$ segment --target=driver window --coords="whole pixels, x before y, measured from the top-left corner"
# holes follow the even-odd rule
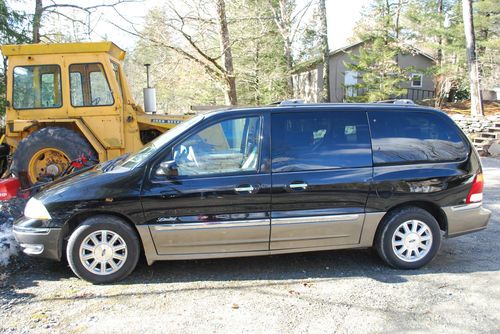
[[[226,120],[208,127],[193,135],[186,140],[176,146],[173,150],[173,158],[177,165],[179,175],[184,176],[194,176],[240,172],[257,171],[260,152],[260,142],[261,138],[260,133],[260,117],[249,117]]]
[[[90,63],[88,64],[73,64],[69,66],[70,74],[70,80],[71,102],[74,107],[91,106],[108,106],[114,104],[114,100],[113,95],[108,83],[102,64],[98,63]]]

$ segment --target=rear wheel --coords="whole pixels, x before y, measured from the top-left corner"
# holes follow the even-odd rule
[[[69,165],[71,161],[77,159],[83,155],[89,160],[96,160],[96,155],[90,144],[82,137],[74,131],[65,128],[53,127],[47,127],[34,132],[20,142],[13,155],[11,170],[17,177],[26,177],[29,184],[34,184],[47,178],[57,178],[64,172]]]
[[[388,264],[393,267],[403,269],[417,269],[429,263],[434,257],[439,249],[441,241],[441,231],[438,223],[434,217],[428,212],[422,209],[415,207],[407,207],[395,211],[388,214],[381,223],[381,225],[376,237],[376,248],[381,258]]]
[[[101,215],[89,218],[79,225],[69,238],[66,253],[69,265],[74,273],[79,277],[90,282],[99,284],[115,282],[124,278],[130,274],[136,267],[139,257],[140,251],[139,240],[134,230],[127,224],[117,217],[104,215]]]

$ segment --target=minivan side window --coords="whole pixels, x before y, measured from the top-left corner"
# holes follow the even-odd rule
[[[467,157],[468,147],[451,121],[439,115],[421,111],[386,111],[368,112],[372,137],[373,160],[375,164],[409,163],[432,162],[459,161]]]
[[[261,122],[260,117],[256,116],[247,117],[225,120],[212,125],[194,134],[173,148],[172,156],[177,165],[180,176],[195,176],[257,171],[260,153],[261,131]]]
[[[372,166],[372,162],[370,140],[366,114],[358,111],[317,111],[303,112],[277,113],[272,115],[272,172],[279,172],[317,170],[336,168]]]

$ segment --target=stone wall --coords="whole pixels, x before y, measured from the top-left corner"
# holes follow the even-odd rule
[[[498,115],[493,116],[479,117],[465,116],[461,114],[454,114],[450,116],[464,132],[472,138],[475,136],[473,135],[480,132],[487,131],[488,128],[492,127],[494,123],[500,121],[500,116]]]

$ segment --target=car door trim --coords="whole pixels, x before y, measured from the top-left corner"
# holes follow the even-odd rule
[[[319,216],[301,217],[279,218],[272,218],[271,220],[273,225],[283,225],[293,224],[316,223],[320,223],[341,221],[345,222],[346,221],[356,221],[360,218],[360,214],[348,214],[344,215],[339,215]]]
[[[224,221],[207,222],[185,223],[162,224],[160,225],[150,225],[154,231],[173,231],[180,230],[203,229],[232,228],[245,227],[264,226],[270,224],[270,219],[259,219],[255,220],[246,220]]]

